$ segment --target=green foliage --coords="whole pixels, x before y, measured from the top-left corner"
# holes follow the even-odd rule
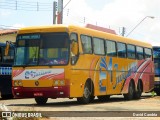
[[[152,97],[154,97],[155,96],[155,92],[153,90],[151,93]]]

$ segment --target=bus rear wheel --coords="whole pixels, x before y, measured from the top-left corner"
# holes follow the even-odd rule
[[[95,98],[91,96],[91,84],[90,86],[89,82],[86,82],[84,89],[83,96],[84,97],[81,97],[77,98],[77,100],[79,103],[86,104],[90,102],[90,101],[94,99]]]
[[[42,97],[39,97],[35,98],[35,100],[38,105],[42,105],[46,104],[46,103],[48,99],[49,98]]]
[[[132,100],[134,96],[135,90],[134,86],[134,82],[130,81],[129,85],[128,92],[127,94],[124,94],[124,99],[127,100]]]
[[[135,93],[135,99],[140,99],[143,89],[142,87],[142,83],[139,81],[138,80],[137,91]]]

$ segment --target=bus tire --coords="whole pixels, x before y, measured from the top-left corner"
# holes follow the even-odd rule
[[[105,95],[101,96],[97,96],[98,100],[101,101],[105,101],[109,100],[110,96],[111,95]]]
[[[132,81],[131,80],[129,84],[128,93],[126,94],[124,94],[124,99],[127,100],[132,100],[134,97],[135,91],[134,82]]]
[[[142,83],[139,79],[137,87],[137,91],[135,93],[135,99],[140,99],[141,95],[143,91]]]
[[[49,98],[42,97],[39,97],[35,98],[35,100],[38,105],[42,105],[46,104],[46,103],[48,99]]]
[[[90,94],[92,94],[91,89],[91,85],[89,83],[91,82],[86,82],[84,89],[83,96],[84,97],[81,97],[77,98],[78,103],[85,104],[89,103],[90,101],[94,99],[94,97]]]
[[[2,93],[1,98],[4,99],[12,99],[13,97],[13,95],[11,94],[3,95]]]
[[[95,96],[91,96],[90,98],[90,102],[93,102],[95,98]]]
[[[160,97],[160,91],[155,91],[158,97],[159,95]]]

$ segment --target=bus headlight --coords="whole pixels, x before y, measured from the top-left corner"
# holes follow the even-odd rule
[[[20,80],[15,80],[14,82],[14,86],[22,86],[22,81]]]
[[[60,85],[64,85],[65,84],[64,80],[60,80]]]
[[[54,80],[54,85],[58,85],[59,81],[58,83],[58,80]]]
[[[18,81],[18,85],[21,86],[22,86],[22,81],[20,81],[22,80]]]
[[[18,86],[18,82],[16,81],[14,81],[14,86]]]

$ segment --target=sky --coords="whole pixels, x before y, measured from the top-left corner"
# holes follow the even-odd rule
[[[160,0],[70,0],[63,0],[65,6],[69,1],[69,4],[64,8],[63,13],[63,24],[74,24],[84,26],[89,23],[103,27],[109,28],[115,30],[118,35],[121,35],[122,27],[126,28],[125,32],[125,36],[130,38],[148,42],[154,45],[160,46],[160,32],[159,34],[160,28]],[[16,0],[0,0],[0,28],[17,28],[30,26],[49,25],[53,25],[53,13],[52,8],[54,0],[17,0],[17,6],[16,4]],[[146,16],[153,16],[153,19]],[[38,4],[38,10],[37,7],[37,2]],[[136,24],[138,26],[135,28]]]

